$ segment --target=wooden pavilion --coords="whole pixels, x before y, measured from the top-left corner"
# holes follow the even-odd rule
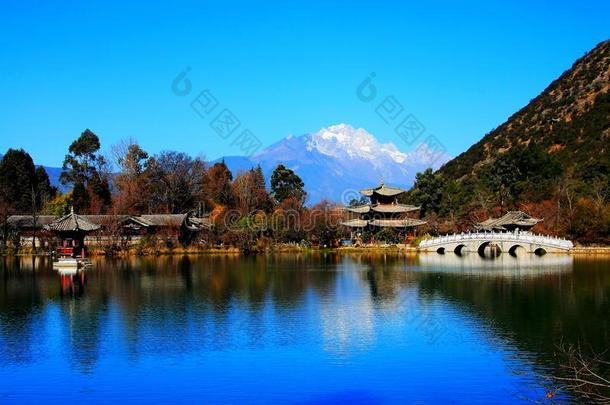
[[[72,209],[69,214],[57,219],[44,227],[50,231],[58,235],[61,240],[61,246],[57,251],[58,255],[65,257],[80,258],[86,257],[85,237],[89,233],[100,229],[100,226],[76,214]]]
[[[361,231],[366,230],[375,232],[385,228],[390,228],[405,234],[414,234],[417,227],[424,225],[426,221],[410,217],[407,215],[419,211],[420,207],[411,205],[400,204],[397,197],[406,192],[406,190],[385,185],[382,181],[378,187],[361,190],[360,193],[364,196],[369,198],[370,203],[361,205],[344,207],[345,211],[352,217],[341,224],[348,227],[355,231]]]
[[[476,230],[503,232],[528,231],[539,222],[543,221],[543,219],[535,218],[525,212],[519,211],[510,211],[501,217],[497,218],[490,218],[475,225]]]

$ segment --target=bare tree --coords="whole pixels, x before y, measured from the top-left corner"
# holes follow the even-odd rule
[[[590,354],[586,355],[580,345],[565,344],[563,343],[558,346],[559,354],[564,360],[561,366],[563,373],[559,376],[551,376],[550,380],[555,382],[559,388],[557,389],[569,392],[591,403],[602,403],[606,404],[610,403],[610,363],[607,359],[607,350],[601,353],[596,353],[590,350]]]

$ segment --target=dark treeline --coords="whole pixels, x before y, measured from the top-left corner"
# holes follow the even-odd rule
[[[10,215],[19,214],[35,217],[39,215],[65,215],[72,209],[79,214],[178,214],[194,210],[209,213],[215,228],[206,237],[206,243],[222,243],[243,248],[261,244],[294,242],[309,244],[333,245],[340,236],[339,231],[340,211],[326,200],[313,207],[305,207],[306,194],[303,182],[293,171],[281,165],[276,166],[270,179],[271,191],[267,190],[264,176],[260,166],[238,173],[235,178],[223,161],[211,166],[201,158],[194,158],[182,152],[166,151],[151,156],[134,141],[123,141],[112,147],[111,158],[106,158],[100,152],[99,137],[87,129],[70,146],[64,161],[60,181],[72,190],[62,195],[51,184],[43,167],[36,168],[29,154],[22,150],[9,150],[0,163],[0,206],[4,228],[3,235],[7,235],[6,220]]]

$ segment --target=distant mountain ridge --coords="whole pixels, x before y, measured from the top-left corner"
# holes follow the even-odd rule
[[[347,124],[339,124],[322,129],[317,132],[296,136],[290,135],[249,157],[239,156],[226,156],[211,162],[211,164],[224,160],[234,175],[260,165],[269,184],[272,171],[278,164],[282,164],[296,172],[304,181],[308,197],[307,204],[314,204],[325,198],[337,202],[358,197],[358,190],[375,185],[381,181],[408,189],[413,184],[416,173],[431,167],[437,169],[451,158],[446,153],[434,154],[434,162],[429,162],[431,154],[426,145],[422,144],[413,152],[402,152],[392,143],[380,143],[372,134],[361,128],[355,128]],[[52,167],[44,166],[52,184],[62,192],[68,192],[71,188],[60,183],[61,167]]]
[[[436,169],[451,158],[446,154],[438,155],[434,162],[429,162],[430,153],[425,144],[420,145],[416,150],[408,153],[400,151],[393,143],[380,143],[372,134],[361,128],[355,128],[347,124],[337,124],[313,133],[296,136],[290,135],[262,150],[250,158],[238,156],[227,156],[211,163],[223,160],[234,174],[260,164],[267,179],[269,179],[272,171],[280,163],[293,170],[303,179],[308,195],[308,203],[315,203],[325,198],[338,202],[342,202],[357,197],[357,190],[375,185],[381,181],[405,188],[412,187],[416,173],[422,171],[431,166]]]

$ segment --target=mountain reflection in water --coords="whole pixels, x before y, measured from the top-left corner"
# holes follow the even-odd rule
[[[476,255],[457,256],[432,254],[415,256],[311,254],[259,256],[173,256],[152,258],[94,259],[92,268],[67,278],[52,270],[51,262],[44,258],[4,258],[0,272],[0,398],[5,401],[35,400],[43,393],[50,401],[105,400],[116,398],[169,401],[178,397],[213,402],[298,402],[323,401],[402,402],[406,400],[466,402],[515,402],[520,399],[543,400],[547,387],[542,375],[559,373],[560,360],[555,354],[559,341],[585,344],[600,353],[609,347],[610,262],[553,255],[514,257],[505,254],[494,260],[484,260]]]

